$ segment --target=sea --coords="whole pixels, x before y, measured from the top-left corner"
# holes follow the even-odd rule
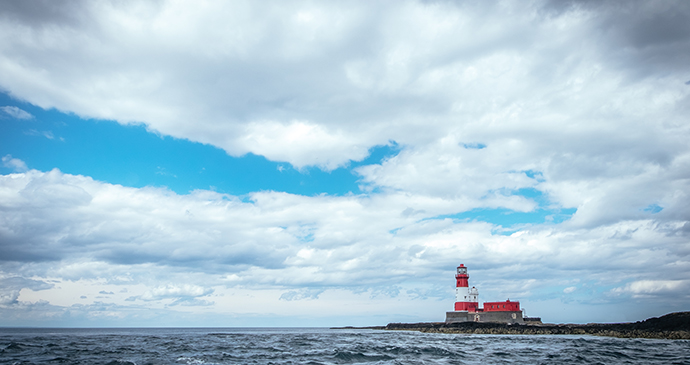
[[[0,328],[0,364],[96,364],[119,365],[172,364],[565,364],[690,364],[690,340],[624,339],[583,335],[480,335],[427,333],[400,331],[313,328],[110,328],[68,329]]]

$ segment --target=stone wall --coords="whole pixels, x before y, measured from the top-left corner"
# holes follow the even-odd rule
[[[504,311],[482,312],[453,311],[446,313],[446,323],[467,322],[485,322],[508,323],[524,323],[521,311]]]
[[[446,312],[446,317],[445,322],[447,323],[464,322],[470,321],[467,311],[449,311],[451,312]]]

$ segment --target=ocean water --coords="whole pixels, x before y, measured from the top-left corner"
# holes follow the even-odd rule
[[[552,364],[575,363],[598,364],[690,364],[690,341],[610,338],[589,336],[561,336],[433,334],[405,331],[335,330],[320,328],[247,328],[121,329],[16,329],[0,328],[0,364],[106,364],[110,365],[179,364],[507,364]]]

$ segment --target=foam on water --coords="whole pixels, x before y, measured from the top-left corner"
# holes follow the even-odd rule
[[[208,329],[0,329],[0,364],[97,364],[120,365],[173,364],[418,364],[493,364],[516,363],[545,364],[579,363],[598,364],[690,364],[690,341],[609,338],[589,336],[559,336],[438,334],[398,331],[256,328]]]

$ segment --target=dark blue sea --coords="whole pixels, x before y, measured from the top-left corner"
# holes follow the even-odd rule
[[[428,334],[416,332],[363,330],[335,330],[320,328],[270,328],[96,329],[16,329],[0,328],[0,364],[81,364],[136,365],[155,364],[506,364],[552,364],[575,363],[598,364],[690,364],[690,341],[610,338],[589,336],[569,336]]]

